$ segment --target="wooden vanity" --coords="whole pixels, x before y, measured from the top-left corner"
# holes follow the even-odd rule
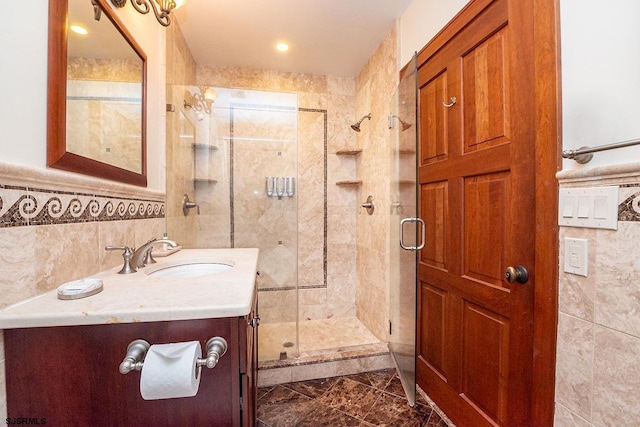
[[[6,327],[20,320],[12,311],[22,312],[32,301],[0,313],[0,322],[4,327],[8,419],[21,419],[46,420],[46,425],[85,426],[254,426],[256,421],[257,367],[257,341],[255,275],[255,270],[244,275],[245,280],[251,278],[249,310],[241,309],[245,314],[219,317],[158,321],[148,320],[159,315],[155,311],[139,314],[135,320],[120,323],[113,317],[111,322],[30,327]],[[218,335],[227,341],[228,350],[213,369],[202,368],[199,389],[195,397],[144,401],[140,393],[140,372],[136,371],[121,375],[119,368],[130,342],[141,338],[152,344],[170,343],[199,340],[204,351],[206,340]],[[67,307],[66,302],[50,300],[50,304]],[[168,294],[166,304],[175,306],[177,298],[173,300]],[[96,322],[95,313],[87,312],[86,316]],[[224,276],[222,272],[217,279],[223,287]],[[97,302],[99,294],[86,299]],[[74,322],[69,314],[65,321],[79,323],[77,318]],[[189,307],[199,313],[192,300]],[[176,317],[169,308],[166,315]],[[72,303],[80,307],[80,300]],[[109,284],[105,278],[105,291]]]

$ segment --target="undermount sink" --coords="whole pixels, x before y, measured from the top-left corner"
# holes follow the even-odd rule
[[[156,278],[191,278],[211,275],[223,272],[233,268],[232,263],[216,261],[187,261],[179,264],[154,266],[154,267],[145,273],[150,276]]]

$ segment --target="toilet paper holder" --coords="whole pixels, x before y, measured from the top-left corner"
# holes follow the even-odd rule
[[[144,360],[151,345],[146,340],[140,339],[135,339],[128,345],[126,355],[119,367],[120,374],[126,374],[134,370],[141,371],[144,364]],[[228,348],[226,340],[221,337],[211,337],[206,344],[206,358],[198,358],[196,361],[196,366],[201,367],[203,366],[211,369],[215,367],[220,359],[226,352]]]

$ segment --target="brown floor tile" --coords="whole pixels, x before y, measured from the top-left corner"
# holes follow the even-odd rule
[[[345,427],[370,427],[372,425],[338,410],[319,403],[301,422],[296,424],[296,427],[316,427],[320,426]]]
[[[257,397],[257,399],[259,399],[273,389],[276,386],[271,386],[267,387],[262,387],[258,388]]]
[[[363,420],[374,424],[378,426],[414,426],[419,427],[423,425],[427,422],[432,412],[432,408],[422,405],[416,405],[413,409],[409,406],[407,400],[387,393],[383,393]]]
[[[363,419],[376,402],[382,391],[372,387],[342,376],[330,390],[317,400],[326,405],[344,412],[352,416]]]
[[[396,396],[403,398],[405,398],[406,395],[399,377],[394,375],[394,377],[392,378],[384,389],[385,392],[390,393]]]
[[[367,372],[351,375],[346,376],[346,378],[352,379],[361,383],[367,385],[383,390],[390,380],[394,377],[396,372],[395,369],[386,369],[384,370],[375,371],[371,372]]]
[[[265,424],[271,427],[290,427],[305,419],[306,415],[312,411],[317,402],[308,397],[282,386],[276,386],[258,400],[257,418]]]
[[[338,378],[334,377],[332,378],[327,378],[303,381],[299,382],[284,384],[284,386],[300,393],[311,398],[317,398],[321,396],[327,392],[338,380]]]
[[[426,424],[422,425],[425,427],[449,427],[447,423],[442,419],[438,413],[434,410],[428,420]]]
[[[449,427],[425,399],[418,394],[418,404],[413,408],[409,406],[400,381],[394,369],[339,377],[311,380],[260,388],[258,392],[258,427],[365,427],[384,426]]]

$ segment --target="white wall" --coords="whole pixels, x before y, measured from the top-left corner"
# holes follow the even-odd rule
[[[640,138],[640,27],[637,22],[640,17],[640,2],[636,0],[612,0],[605,3],[594,0],[560,0],[561,24],[563,121],[563,143],[565,149],[593,146]],[[640,146],[595,154],[591,162],[581,167],[575,161],[564,160],[563,169],[592,168],[596,166],[622,164],[640,160]]]
[[[0,92],[2,96],[0,103],[0,161],[46,169],[47,70],[48,8],[45,0],[21,0],[3,3],[4,26],[0,32]],[[164,112],[165,71],[164,52],[164,28],[157,23],[152,15],[143,16],[134,11],[129,3],[119,14],[148,57],[147,69],[148,105],[147,109],[148,189],[164,190],[165,137]]]
[[[410,61],[414,53],[421,50],[445,24],[449,22],[468,2],[468,0],[450,0],[446,1],[438,0],[414,0],[406,10],[400,19],[400,67],[402,67]]]
[[[0,159],[13,163],[42,166],[46,164],[46,103],[47,51],[47,8],[45,2],[36,0],[24,0],[20,1],[3,2],[3,28],[0,32],[0,90],[2,97],[0,101]]]

